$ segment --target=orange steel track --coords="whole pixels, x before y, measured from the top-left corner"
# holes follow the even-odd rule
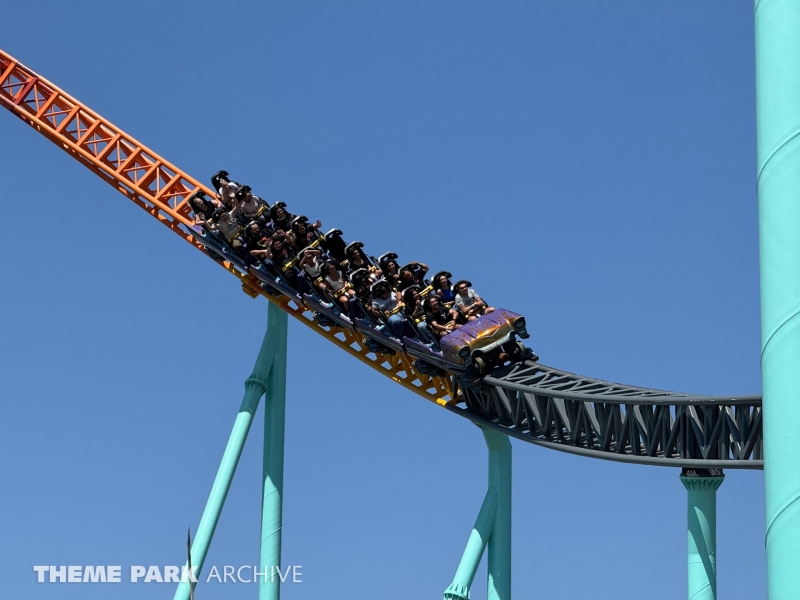
[[[205,248],[185,228],[193,224],[187,199],[200,189],[213,198],[212,190],[167,161],[84,105],[0,49],[0,104],[20,118],[186,241],[205,254]],[[399,353],[393,356],[377,355],[369,351],[358,331],[319,326],[306,306],[284,296],[277,298],[267,295],[252,275],[241,273],[231,263],[218,263],[241,280],[243,290],[252,297],[262,295],[336,345],[395,382],[427,399],[442,405],[460,402],[462,398],[455,377],[431,377],[417,373],[413,368],[411,359]]]

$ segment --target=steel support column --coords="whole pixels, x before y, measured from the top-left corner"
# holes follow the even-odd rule
[[[270,302],[270,322],[259,352],[252,374],[245,382],[245,394],[228,441],[191,548],[191,562],[197,576],[201,571],[245,443],[255,413],[261,397],[266,391],[271,368],[276,355],[282,348],[285,353],[285,314],[283,322],[283,347],[276,340],[275,329],[272,325],[273,306]],[[190,600],[190,590],[188,581],[181,581],[174,596],[174,600]],[[282,362],[285,366],[285,355]]]
[[[716,492],[724,480],[724,476],[721,470],[683,469],[680,478],[687,491],[687,519],[688,541],[687,555],[688,561],[688,600],[717,600],[716,539]]]
[[[276,351],[267,382],[267,390],[265,399],[264,442],[263,457],[261,547],[260,563],[261,571],[270,573],[259,581],[259,600],[278,600],[280,596],[280,574],[274,574],[273,567],[279,568],[281,564],[282,509],[283,487],[285,414],[287,324],[288,315],[270,302],[268,336],[272,336]]]
[[[796,600],[800,596],[800,453],[793,451],[800,426],[800,270],[800,0],[756,0],[754,13],[756,84],[757,144],[761,310],[764,450],[766,539],[768,593],[771,600]]]
[[[444,594],[444,600],[467,600],[472,583],[484,551],[488,547],[487,600],[511,600],[511,491],[512,457],[510,439],[504,434],[491,429],[481,428],[489,451],[489,482],[488,489],[453,581]]]

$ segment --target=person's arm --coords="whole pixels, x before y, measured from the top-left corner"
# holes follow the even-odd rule
[[[437,333],[441,333],[441,330],[444,328],[433,319],[428,319],[426,313],[426,321],[431,328]]]
[[[273,256],[271,243],[268,241],[265,246],[261,249],[252,251],[257,252],[262,256],[266,258],[271,260]]]
[[[313,230],[317,230],[321,228],[322,224],[320,220],[317,220],[315,223],[308,226],[308,229]]]
[[[413,263],[416,265],[420,268],[420,278],[421,278],[428,272],[429,268],[426,264],[418,262]]]

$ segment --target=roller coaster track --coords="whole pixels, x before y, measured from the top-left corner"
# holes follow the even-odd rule
[[[530,362],[497,370],[477,385],[463,386],[458,375],[431,376],[415,372],[412,358],[401,353],[390,356],[372,353],[357,330],[320,325],[299,298],[268,294],[257,279],[230,261],[215,261],[240,280],[243,290],[253,298],[260,294],[346,352],[407,389],[474,422],[537,445],[586,456],[633,463],[694,468],[763,468],[761,400],[760,396],[720,397],[691,395],[634,387],[588,378]],[[214,192],[9,55],[0,50],[0,104],[65,151],[198,250],[207,254],[193,226],[187,199],[200,190],[213,197]]]

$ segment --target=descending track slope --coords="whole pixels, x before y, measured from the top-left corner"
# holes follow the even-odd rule
[[[401,353],[390,356],[371,353],[357,330],[320,325],[299,297],[269,295],[255,278],[231,261],[215,261],[240,280],[244,291],[253,298],[261,294],[326,339],[400,385],[468,419],[538,445],[599,458],[646,464],[708,468],[761,468],[761,399],[755,396],[732,398],[708,397],[651,390],[590,379],[534,363],[519,364],[496,371],[479,386],[464,387],[456,373],[438,377],[415,372],[412,358]],[[214,192],[9,55],[0,50],[0,104],[45,136],[201,252],[207,253],[193,226],[187,199],[200,190],[213,197]]]

